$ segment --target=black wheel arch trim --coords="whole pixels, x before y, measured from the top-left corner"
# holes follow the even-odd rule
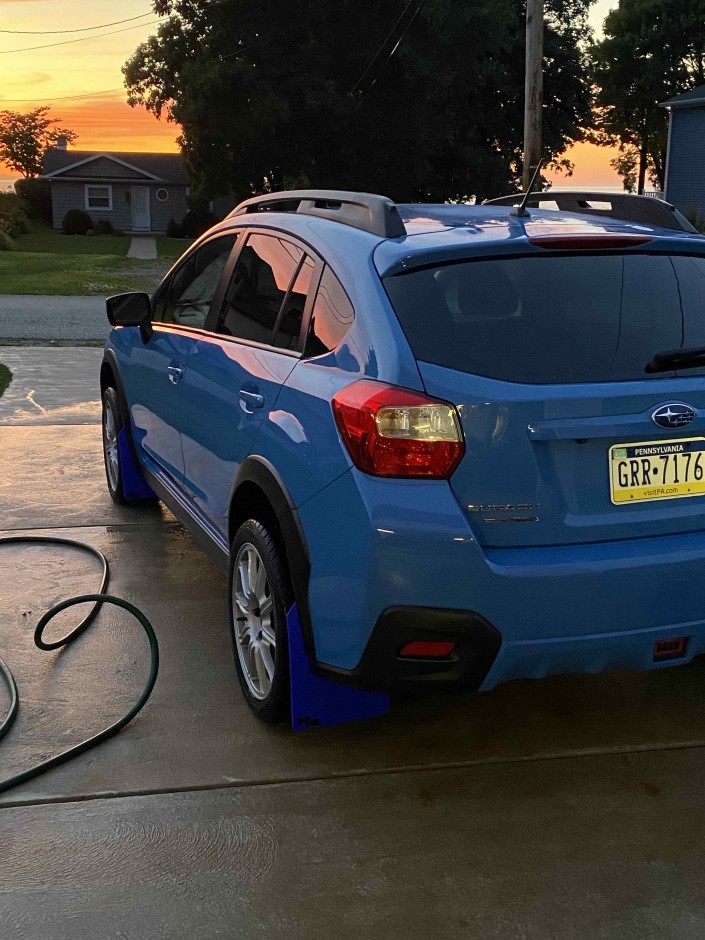
[[[322,672],[316,659],[313,631],[308,598],[308,594],[311,565],[309,548],[295,504],[277,469],[265,458],[258,455],[251,455],[243,462],[237,475],[231,492],[230,507],[231,511],[237,497],[238,490],[246,483],[253,483],[261,490],[271,505],[280,528],[286,554],[291,584],[298,610],[305,647],[312,668],[317,672]],[[230,542],[235,533],[230,531]]]
[[[129,404],[121,374],[118,366],[116,354],[108,348],[104,353],[100,371],[101,399],[104,390],[102,378],[104,366],[108,366],[114,378],[114,382],[119,398],[123,413],[122,416],[125,429],[130,450],[136,465],[141,466],[134,441],[132,431],[132,425]]]

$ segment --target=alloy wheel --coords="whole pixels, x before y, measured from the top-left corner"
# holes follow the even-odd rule
[[[117,433],[117,424],[113,410],[112,405],[106,401],[104,410],[103,423],[103,431],[106,468],[110,485],[113,490],[117,490],[119,479],[119,457]]]
[[[276,636],[273,624],[273,601],[269,581],[263,560],[255,546],[247,542],[240,546],[235,562],[232,589],[233,617],[235,642],[242,671],[251,694],[261,702],[269,695],[274,677],[276,665]]]

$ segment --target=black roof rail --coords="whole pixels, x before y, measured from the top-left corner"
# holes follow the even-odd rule
[[[229,214],[228,218],[264,211],[293,211],[282,208],[287,204],[299,204],[292,210],[299,213],[327,218],[382,237],[393,238],[405,236],[407,232],[395,203],[387,197],[365,193],[331,190],[291,190],[262,195],[243,201]]]
[[[542,202],[552,202],[562,211],[593,215],[603,217],[611,217],[643,224],[697,233],[695,227],[671,204],[661,199],[648,196],[619,193],[573,190],[532,192],[527,196],[522,193],[486,200],[482,205],[497,205],[514,206],[526,199],[525,206],[539,209]]]

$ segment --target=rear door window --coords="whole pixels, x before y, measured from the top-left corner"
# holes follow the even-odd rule
[[[650,255],[582,255],[576,256],[530,257],[446,264],[385,278],[385,287],[417,359],[462,371],[514,382],[547,384],[646,379],[645,366],[655,353],[690,345],[705,345],[705,257]]]
[[[254,234],[249,236],[236,261],[234,271],[227,289],[216,331],[223,334],[267,344],[271,343],[281,308],[290,286],[304,256],[304,251],[288,240],[272,235]]]
[[[311,285],[315,264],[314,260],[308,255],[304,255],[301,262],[293,284],[283,303],[279,312],[272,344],[285,349],[300,349],[300,337],[303,315]]]

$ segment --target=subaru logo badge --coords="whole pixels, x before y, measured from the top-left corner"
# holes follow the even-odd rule
[[[675,430],[683,427],[691,423],[695,416],[695,412],[693,408],[683,403],[671,403],[655,410],[652,415],[653,422],[659,427],[669,430]]]

